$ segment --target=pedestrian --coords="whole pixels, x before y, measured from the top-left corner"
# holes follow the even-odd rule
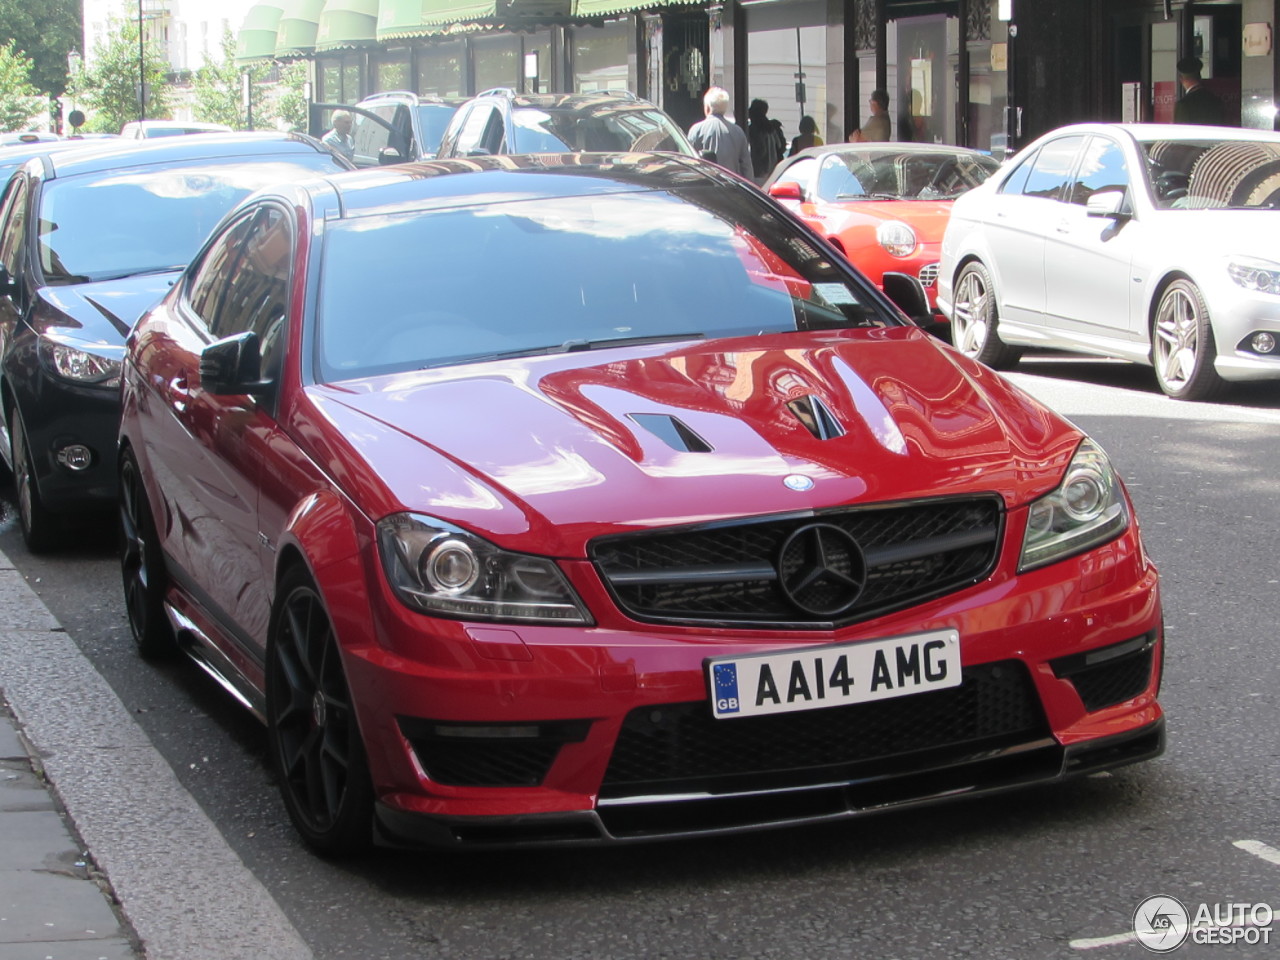
[[[320,139],[323,144],[349,161],[354,159],[354,143],[351,133],[353,122],[353,118],[350,112],[343,110],[334,111],[331,122],[334,126]]]
[[[1225,112],[1222,102],[1203,82],[1200,75],[1203,67],[1202,61],[1198,57],[1190,56],[1177,61],[1176,68],[1183,95],[1174,108],[1174,122],[1181,124],[1221,125],[1225,123]]]
[[[753,174],[749,146],[746,134],[739,125],[726,118],[730,103],[730,96],[723,87],[713,86],[707,90],[703,98],[705,119],[689,129],[689,141],[705,157],[725,168],[746,178],[751,178]]]
[[[855,128],[848,137],[848,142],[889,141],[891,133],[890,122],[888,111],[889,96],[886,90],[876,89],[870,94],[869,103],[871,115],[867,122],[860,128]]]
[[[767,101],[758,98],[751,101],[748,111],[748,137],[754,178],[758,184],[766,180],[785,153],[787,143],[779,121],[768,117],[769,105]]]
[[[806,115],[801,117],[799,124],[799,134],[791,141],[789,156],[793,156],[802,150],[811,147],[824,145],[823,139],[817,135],[817,125],[812,116]]]

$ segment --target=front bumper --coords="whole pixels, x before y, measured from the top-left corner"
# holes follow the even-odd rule
[[[381,586],[372,591],[377,642],[343,646],[368,751],[382,832],[395,843],[459,845],[606,843],[743,831],[840,818],[1045,782],[1148,759],[1163,750],[1163,715],[1157,700],[1163,652],[1158,576],[1140,546],[1136,530],[1081,556],[1019,575],[1010,570],[1024,524],[1010,522],[998,571],[981,583],[919,606],[831,632],[763,632],[645,625],[618,616],[589,628],[490,626],[439,621],[408,612]],[[964,681],[959,687],[873,702],[772,716],[714,720],[708,703],[704,661],[709,657],[884,638],[946,628],[959,631]],[[591,565],[569,563],[567,571],[592,611],[614,610]]]

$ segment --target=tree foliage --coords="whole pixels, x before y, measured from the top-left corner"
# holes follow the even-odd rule
[[[290,131],[307,132],[309,107],[304,88],[309,78],[309,65],[307,61],[295,61],[282,67],[275,99],[275,113],[281,126]]]
[[[0,27],[6,40],[11,40],[15,49],[22,50],[31,59],[30,81],[38,91],[53,97],[61,97],[67,81],[68,54],[79,46],[82,32],[82,0],[0,0]]]
[[[136,21],[113,20],[108,31],[108,41],[95,47],[92,64],[72,77],[68,89],[88,115],[85,132],[119,132],[124,123],[140,119],[138,91],[139,65],[138,25]],[[147,43],[142,53],[142,64],[145,81],[145,119],[170,119],[170,90],[166,83],[167,63]]]
[[[253,125],[259,129],[272,126],[266,110],[267,90],[264,82],[271,69],[269,64],[261,63],[239,68],[234,60],[235,37],[228,28],[222,39],[220,60],[207,59],[204,65],[194,74],[192,86],[194,120],[225,124],[235,129],[246,129],[250,122],[243,103],[242,76],[245,72],[249,74]]]
[[[27,130],[40,114],[48,115],[50,103],[30,81],[31,61],[15,49],[11,41],[0,46],[0,131]]]

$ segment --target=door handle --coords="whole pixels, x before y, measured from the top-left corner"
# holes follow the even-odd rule
[[[1063,220],[1065,221],[1060,221],[1056,227],[1056,232],[1064,234],[1071,232],[1071,225],[1069,221]]]

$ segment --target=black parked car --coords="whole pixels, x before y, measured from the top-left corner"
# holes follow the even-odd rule
[[[22,534],[34,552],[54,545],[62,513],[113,506],[116,493],[116,437],[119,415],[119,368],[125,339],[137,318],[166,291],[224,214],[253,191],[276,182],[349,169],[351,165],[306,136],[266,133],[213,135],[114,143],[34,157],[11,176],[0,200],[0,401],[3,407],[0,451],[14,479]]]
[[[698,155],[676,123],[657,106],[624,90],[574,94],[520,94],[505,87],[486,91],[459,107],[439,145],[438,159],[492,155],[582,152],[670,152],[693,156]]]

